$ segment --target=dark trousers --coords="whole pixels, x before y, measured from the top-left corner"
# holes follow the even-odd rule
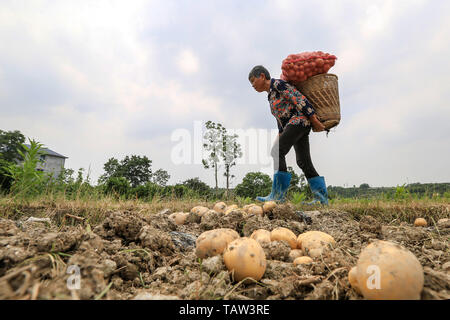
[[[285,157],[293,145],[296,155],[296,160],[297,164],[301,169],[307,179],[319,176],[314,167],[310,156],[309,135],[312,127],[304,127],[301,125],[287,125],[281,135],[277,139],[271,151],[271,155],[274,160],[274,171],[287,171],[287,167]]]

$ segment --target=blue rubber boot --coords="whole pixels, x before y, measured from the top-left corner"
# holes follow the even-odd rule
[[[288,189],[290,185],[291,177],[292,177],[290,173],[288,172],[283,171],[279,171],[278,173],[279,175],[278,180],[279,184],[279,188],[276,190],[280,191],[276,194],[275,200],[280,202],[284,202],[287,194]]]
[[[284,202],[288,187],[289,187],[291,178],[291,174],[287,172],[282,171],[278,171],[274,174],[272,188],[271,192],[268,196],[264,197],[259,196],[255,199],[263,202],[268,201],[277,201]]]
[[[312,205],[317,204],[319,203],[324,205],[328,205],[328,195],[324,177],[322,176],[318,176],[313,178],[307,179],[312,193],[314,197],[314,200],[310,202],[303,202],[303,204]]]

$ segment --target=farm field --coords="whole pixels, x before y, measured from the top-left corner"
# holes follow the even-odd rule
[[[234,300],[263,299],[323,299],[332,300],[365,299],[350,286],[348,279],[349,270],[356,265],[360,252],[370,243],[377,240],[387,240],[402,245],[416,256],[424,270],[424,288],[421,294],[421,300],[450,299],[450,254],[448,248],[450,225],[445,219],[450,217],[450,204],[441,201],[345,202],[334,203],[327,207],[307,207],[290,203],[278,205],[271,213],[261,216],[234,211],[226,215],[218,213],[200,217],[192,213],[188,215],[185,225],[177,225],[169,217],[170,213],[179,211],[188,212],[197,204],[213,209],[214,202],[190,200],[158,201],[151,202],[104,200],[88,201],[74,200],[40,199],[19,203],[7,197],[0,199],[0,299],[193,299]],[[267,261],[265,273],[260,281],[240,282],[233,281],[220,255],[200,260],[195,253],[195,239],[205,231],[220,228],[230,228],[238,232],[241,237],[248,237],[257,229],[272,230],[277,227],[286,227],[298,235],[311,230],[322,231],[332,236],[336,242],[334,249],[314,258],[312,264],[294,265],[289,257],[290,247],[286,242],[273,241],[263,246]],[[72,274],[67,272],[70,266],[77,266],[80,271],[80,286],[78,290],[69,290],[68,283]],[[295,210],[302,210],[312,218],[312,224],[307,224],[296,214]],[[417,217],[424,217],[428,223],[427,227],[415,227],[413,223]],[[246,203],[227,201],[227,205],[236,204],[242,208]]]

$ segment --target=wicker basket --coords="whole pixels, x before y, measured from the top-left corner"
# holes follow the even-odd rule
[[[298,90],[308,99],[313,106],[319,119],[325,127],[328,130],[338,125],[341,119],[340,112],[340,108],[338,88],[338,79],[337,75],[325,73],[314,76],[305,81],[293,83]]]

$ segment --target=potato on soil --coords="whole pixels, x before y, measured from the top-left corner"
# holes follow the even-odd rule
[[[271,241],[271,232],[267,230],[263,229],[257,229],[259,230],[255,230],[251,235],[250,238],[255,240],[259,243],[261,244],[264,243],[270,243]]]
[[[214,205],[213,210],[214,210],[219,213],[225,213],[227,206],[224,202],[218,202]]]
[[[417,218],[416,220],[415,218],[414,225],[416,227],[426,227],[427,225],[427,221],[423,218]]]
[[[310,257],[306,256],[300,256],[302,257],[297,257],[293,262],[294,265],[305,264],[311,264],[313,261]]]
[[[297,258],[303,256],[303,254],[302,250],[298,249],[292,249],[289,254],[289,257],[290,261],[294,261]]]
[[[225,210],[225,215],[227,215],[232,212],[235,211],[241,211],[244,215],[245,213],[245,212],[237,207],[238,206],[232,205],[234,206],[227,207],[226,212]]]
[[[196,241],[196,253],[197,257],[204,259],[205,258],[214,256],[222,253],[230,242],[234,240],[239,238],[239,234],[235,230],[227,228],[222,228],[206,231],[199,236]]]
[[[308,254],[310,250],[317,249],[325,249],[330,246],[334,246],[336,242],[332,236],[320,231],[309,231],[299,235],[297,238],[297,248],[302,249],[304,254]],[[316,250],[315,257],[321,254]]]
[[[248,213],[248,209],[251,207],[257,205],[254,203],[246,205],[243,206],[243,210]]]
[[[174,224],[181,225],[185,224],[187,218],[189,214],[190,213],[180,212],[176,212],[169,215],[170,220],[171,219],[176,223]]]
[[[290,230],[286,228],[282,227],[278,227],[278,228],[273,229],[271,233],[271,241],[282,241],[282,240],[286,241],[290,245],[291,249],[296,249],[297,247],[297,238],[295,234]]]
[[[205,213],[210,210],[209,209],[209,208],[202,206],[196,206],[192,208],[190,212],[196,214],[201,217]]]
[[[263,204],[263,212],[266,214],[272,212],[272,211],[277,205],[275,201],[268,201]]]
[[[358,286],[357,277],[357,267],[352,267],[348,274],[348,279],[351,286],[358,294],[361,294],[361,292]]]
[[[308,253],[309,257],[313,258],[317,258],[321,256],[324,252],[324,248],[316,248],[308,250]]]
[[[413,300],[420,299],[424,283],[424,274],[422,266],[414,254],[405,248],[397,244],[387,241],[377,240],[369,245],[361,251],[356,267],[350,278],[354,277],[356,280],[356,286],[366,299],[375,300]],[[355,283],[353,278],[351,282]]]
[[[266,269],[266,259],[264,251],[259,243],[253,239],[245,237],[234,240],[229,243],[223,255],[225,266],[227,267],[228,271],[232,273],[235,281],[240,281],[248,277],[249,277],[257,281],[261,279]]]
[[[226,207],[226,211],[234,209],[237,209],[238,207],[238,205],[234,204]]]
[[[247,212],[250,216],[251,214],[256,215],[263,216],[263,210],[260,206],[256,205],[254,205],[249,208],[248,208]]]
[[[437,222],[438,227],[443,228],[449,228],[450,226],[450,219],[448,218],[441,218],[443,219],[439,219]]]

